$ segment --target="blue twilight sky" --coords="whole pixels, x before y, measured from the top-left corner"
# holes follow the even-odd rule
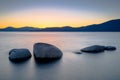
[[[67,26],[67,25],[75,27],[87,25],[92,24],[96,24],[112,19],[116,19],[120,18],[120,0],[0,0],[0,21],[1,26],[0,27],[12,26],[16,27],[27,26],[44,27],[54,27],[58,26],[59,27],[63,26]]]

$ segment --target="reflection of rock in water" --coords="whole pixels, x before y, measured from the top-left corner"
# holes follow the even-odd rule
[[[34,50],[33,51],[35,59],[38,63],[38,61],[41,62],[49,62],[57,60],[61,58],[63,54],[60,49],[59,49],[55,46],[50,44],[44,43],[37,43],[35,44],[34,45]]]
[[[31,56],[31,54],[29,50],[27,49],[12,49],[9,53],[9,58],[11,61],[18,62],[24,61],[30,58]]]

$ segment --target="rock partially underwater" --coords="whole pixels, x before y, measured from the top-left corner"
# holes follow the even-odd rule
[[[110,51],[115,50],[116,50],[116,47],[112,46],[106,46],[105,49],[106,50]]]
[[[20,61],[24,61],[28,59],[32,56],[29,50],[27,49],[12,49],[9,53],[9,59],[12,61],[17,61],[15,62]]]
[[[103,46],[98,45],[95,45],[91,46],[81,49],[82,52],[95,53],[103,52],[105,49],[105,47]]]
[[[35,42],[33,51],[36,62],[37,61],[45,62],[44,61],[46,62],[47,61],[53,61],[61,58],[63,54],[61,50],[55,46],[50,44],[44,43],[36,43]]]
[[[80,50],[83,52],[92,53],[97,53],[104,52],[106,50],[116,50],[116,47],[112,46],[104,46],[98,45],[94,45],[92,46],[86,47]]]

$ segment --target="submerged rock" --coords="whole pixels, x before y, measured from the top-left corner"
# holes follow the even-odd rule
[[[103,52],[105,49],[105,47],[100,45],[94,45],[92,46],[91,46],[81,49],[82,52],[94,53]]]
[[[34,56],[37,61],[52,61],[58,59],[60,59],[61,58],[63,54],[62,51],[55,46],[50,44],[44,43],[35,43],[34,45],[34,49],[33,50]]]
[[[12,61],[24,61],[30,58],[31,56],[31,54],[29,50],[27,49],[12,49],[9,53],[9,59]]]
[[[112,46],[107,46],[106,45],[105,50],[116,50],[116,47]]]
[[[83,54],[80,52],[73,52],[77,54]]]

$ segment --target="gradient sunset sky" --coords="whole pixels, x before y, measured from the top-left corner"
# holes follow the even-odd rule
[[[94,24],[98,24],[109,20],[116,19],[120,18],[120,0],[0,0],[0,28],[9,27],[7,26],[19,27],[30,26],[42,28],[49,27],[59,27],[68,26],[77,27],[89,25]]]

